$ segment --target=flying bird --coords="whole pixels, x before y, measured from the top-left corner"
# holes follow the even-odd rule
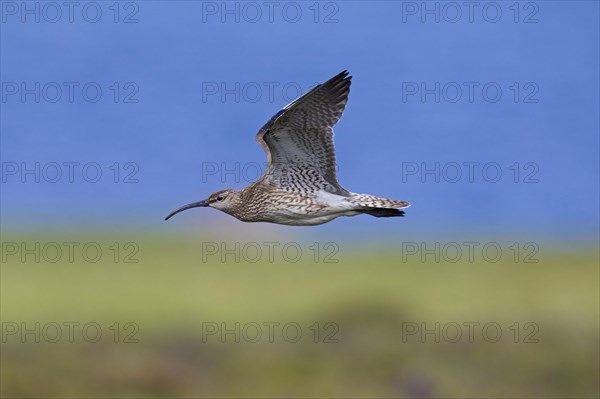
[[[337,181],[335,153],[333,139],[333,128],[342,115],[348,100],[351,78],[346,70],[317,86],[285,107],[271,118],[258,132],[256,138],[266,153],[268,164],[262,176],[256,181],[241,190],[228,189],[215,192],[207,199],[182,206],[167,216],[165,220],[182,211],[197,207],[213,207],[245,222],[265,222],[297,226],[320,225],[338,217],[365,214],[377,217],[396,217],[405,215],[402,209],[410,206],[409,202],[382,198],[371,195],[353,193],[342,187]]]

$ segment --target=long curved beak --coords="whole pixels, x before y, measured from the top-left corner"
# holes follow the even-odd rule
[[[170,214],[165,218],[166,221],[176,214],[186,210],[189,209],[197,207],[208,207],[209,203],[208,199],[202,201],[191,203],[183,206],[179,208]]]

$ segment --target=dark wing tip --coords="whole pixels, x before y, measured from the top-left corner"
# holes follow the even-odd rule
[[[343,70],[343,71],[339,73],[329,80],[341,79],[339,80],[341,80],[347,77],[349,79],[351,79],[353,77],[349,75],[349,71],[347,70]]]
[[[347,101],[349,95],[352,76],[350,76],[348,71],[345,70],[327,81],[320,86],[320,90],[323,95],[323,100],[331,104],[339,104],[343,106]]]
[[[363,213],[368,214],[375,217],[404,217],[405,213],[405,212],[397,209],[381,208],[374,208],[370,209],[361,211]]]
[[[349,94],[349,90],[351,82],[352,76],[350,76],[348,70],[344,70],[327,81],[314,87],[314,88],[304,95],[296,99],[274,115],[260,128],[257,134],[257,138],[262,133],[270,128],[280,116],[284,114],[287,110],[304,99],[308,97],[316,91],[321,89],[329,97],[329,101],[335,103],[345,102]]]
[[[347,70],[344,70],[327,81],[320,86],[324,86],[330,88],[338,86],[341,83],[347,84],[349,87],[352,77]]]

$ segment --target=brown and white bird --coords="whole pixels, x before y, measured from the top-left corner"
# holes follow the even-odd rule
[[[335,153],[333,139],[333,127],[341,117],[347,102],[352,79],[346,70],[322,84],[318,85],[306,94],[292,102],[272,117],[259,131],[256,138],[264,150],[268,159],[268,165],[264,173],[258,180],[241,190],[226,189],[213,193],[208,199],[183,206],[167,216],[165,220],[182,211],[197,207],[211,207],[222,211],[244,222],[266,222],[296,226],[317,225],[325,223],[339,216],[351,216],[366,214],[377,217],[390,217],[403,216],[404,212],[398,209],[407,208],[410,204],[406,201],[386,199],[366,194],[356,194],[345,189],[337,182]]]

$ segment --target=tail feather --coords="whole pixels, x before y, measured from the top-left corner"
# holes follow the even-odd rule
[[[358,206],[358,211],[375,217],[403,217],[405,212],[398,209],[406,208],[410,206],[409,202],[382,198],[366,194],[352,194],[352,203]]]
[[[382,198],[366,194],[351,194],[352,201],[355,205],[369,209],[375,208],[394,209],[398,209],[410,207],[410,203],[406,201],[402,201]]]
[[[379,218],[387,218],[391,217],[404,216],[404,211],[399,210],[411,206],[407,201],[400,201],[377,197],[367,194],[356,194],[352,193],[352,203],[358,207],[357,211]]]

